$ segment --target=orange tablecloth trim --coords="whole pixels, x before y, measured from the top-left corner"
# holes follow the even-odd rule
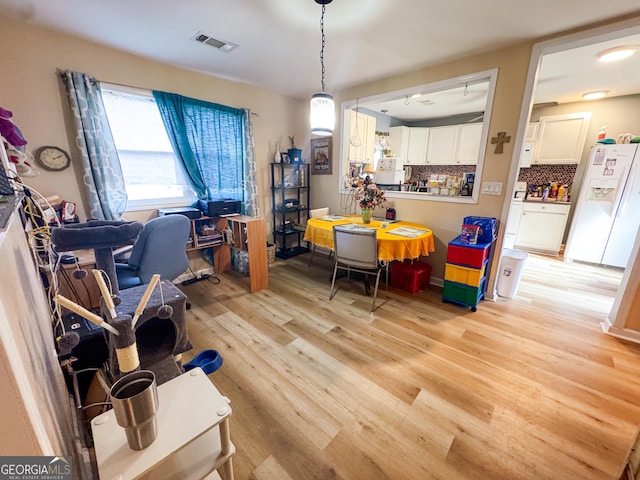
[[[409,222],[399,221],[392,223],[388,223],[387,227],[383,229],[383,222],[372,220],[369,226],[377,229],[378,249],[378,256],[381,261],[388,261],[410,259],[414,259],[420,256],[428,256],[430,252],[435,251],[434,240],[432,231],[423,225]],[[352,223],[362,223],[362,218],[355,216],[335,221],[322,220],[322,217],[312,218],[307,221],[307,226],[305,231],[304,240],[330,249],[334,249],[333,236],[333,226]],[[387,232],[402,226],[411,227],[426,230],[424,234],[414,238],[409,238]]]

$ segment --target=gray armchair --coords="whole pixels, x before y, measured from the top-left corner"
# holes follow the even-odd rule
[[[186,252],[186,248],[190,232],[190,222],[188,218],[182,215],[168,215],[155,218],[147,222],[134,245],[127,263],[116,263],[116,272],[118,285],[121,290],[148,283],[154,274],[160,274],[162,279],[172,281],[187,270],[189,264]]]

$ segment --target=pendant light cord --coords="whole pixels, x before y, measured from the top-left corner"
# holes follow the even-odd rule
[[[325,4],[322,5],[322,6],[322,11],[320,24],[321,28],[321,50],[320,54],[321,66],[321,74],[322,82],[321,80],[322,90],[323,94],[325,90],[325,77],[324,54],[325,41],[324,26]]]

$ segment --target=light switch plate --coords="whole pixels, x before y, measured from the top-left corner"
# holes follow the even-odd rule
[[[484,182],[482,183],[482,187],[481,194],[495,195],[499,195],[501,194],[502,186],[502,182]]]

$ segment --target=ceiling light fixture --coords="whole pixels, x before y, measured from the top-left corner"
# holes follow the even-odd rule
[[[628,57],[634,54],[638,50],[638,46],[620,46],[614,48],[608,49],[597,54],[598,60],[602,62],[611,62],[620,60]]]
[[[609,92],[609,90],[599,90],[601,91],[596,91],[584,93],[582,96],[583,100],[593,100],[600,99],[606,96]]]
[[[310,115],[311,133],[316,135],[325,136],[332,136],[335,123],[335,110],[333,97],[325,92],[325,78],[324,55],[325,40],[324,29],[324,22],[325,6],[333,0],[316,0],[314,1],[322,6],[322,14],[320,23],[321,29],[321,50],[320,54],[322,81],[321,80],[322,93],[317,93],[312,96],[310,104]]]

